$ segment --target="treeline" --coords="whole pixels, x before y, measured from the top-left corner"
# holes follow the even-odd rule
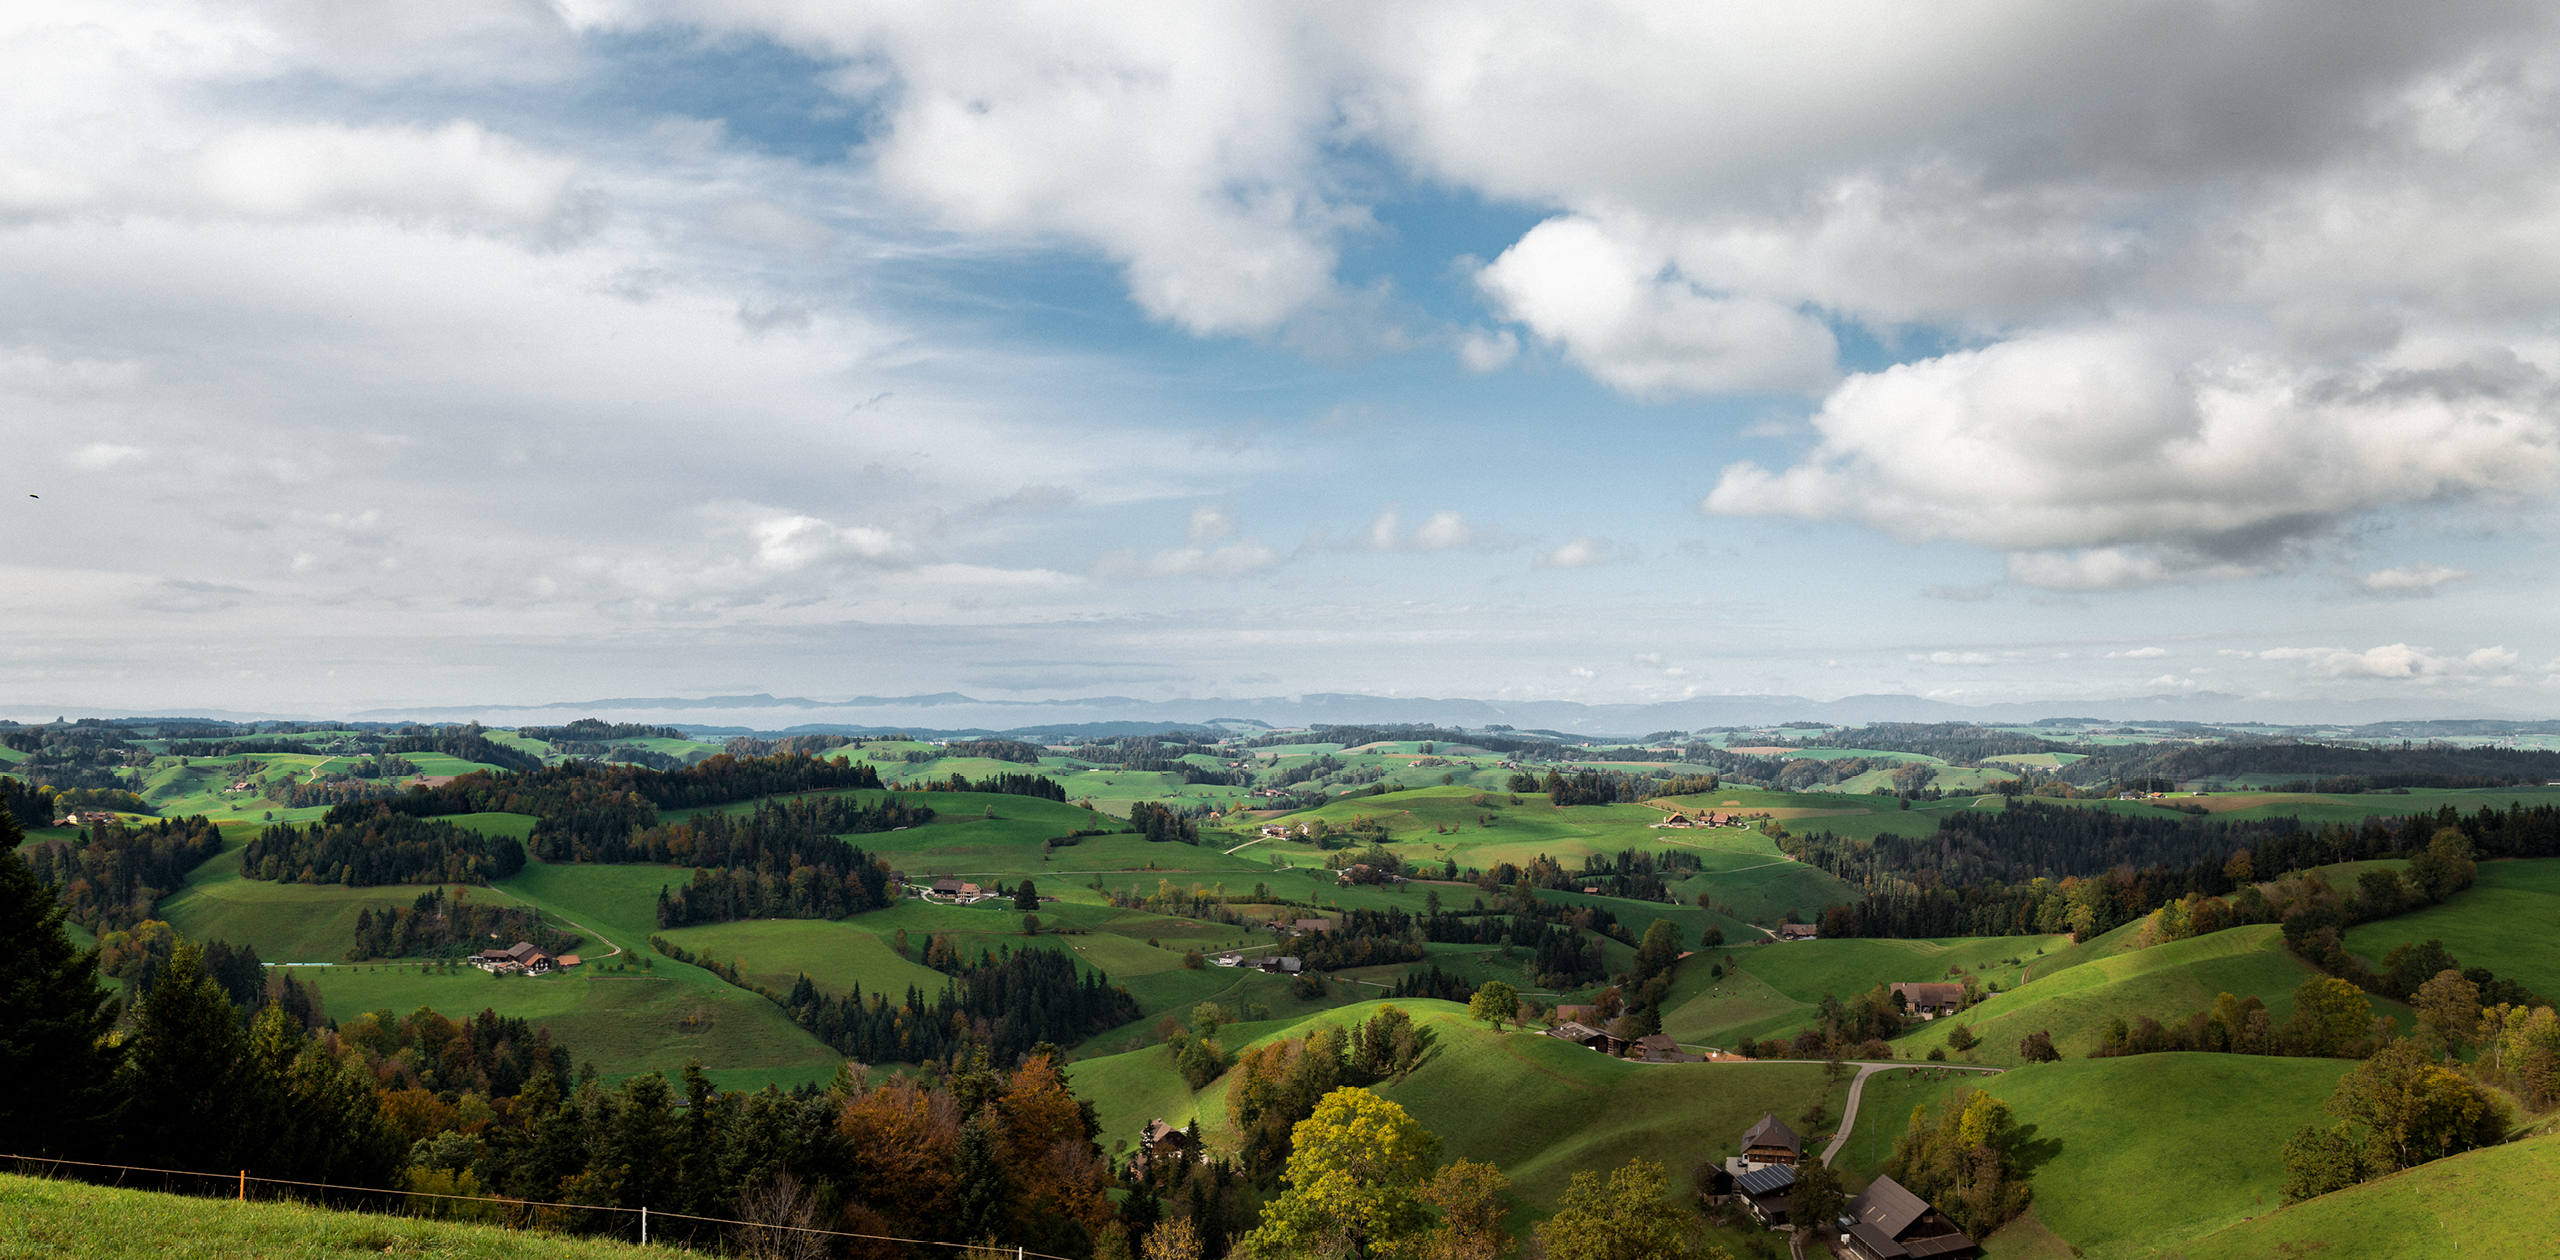
[[[1046,750],[1036,745],[1016,740],[984,739],[965,741],[954,741],[943,746],[941,753],[943,757],[992,759],[1027,765],[1037,765]]]
[[[154,918],[157,900],[180,887],[189,872],[221,851],[223,840],[211,820],[199,816],[134,826],[101,824],[90,827],[76,844],[54,841],[33,845],[24,858],[38,885],[55,888],[54,896],[70,920],[97,936]],[[20,835],[12,820],[0,835],[14,846]]]
[[[1318,1102],[1338,1089],[1403,1078],[1436,1055],[1434,1033],[1418,1026],[1399,1007],[1383,1006],[1368,1020],[1350,1030],[1323,1024],[1303,1038],[1278,1041],[1243,1051],[1227,1074],[1226,1102],[1230,1119],[1240,1132],[1239,1161],[1247,1177],[1260,1184],[1271,1185],[1288,1163],[1296,1127],[1313,1115]]]
[[[946,779],[896,785],[900,791],[963,792],[1015,795],[1064,803],[1067,798],[1066,790],[1058,781],[1045,775],[1006,772],[974,780],[955,772]]]
[[[242,849],[241,872],[246,879],[358,887],[391,884],[485,884],[516,875],[526,865],[524,846],[512,837],[490,836],[443,821],[394,812],[387,801],[358,816],[348,817],[362,807],[337,807],[320,821],[305,825],[282,824],[268,828]]]
[[[756,868],[768,865],[787,871],[793,863],[845,865],[847,846],[835,836],[891,831],[931,822],[936,811],[906,795],[892,793],[869,800],[852,795],[762,801],[749,812],[705,811],[678,823],[654,825],[572,850],[568,856],[575,861]]]
[[[684,740],[690,738],[680,730],[671,727],[632,723],[607,723],[597,719],[579,719],[562,726],[551,727],[529,726],[518,728],[517,733],[521,737],[546,742],[606,743],[642,739]]]
[[[1803,741],[1803,747],[1851,748],[1910,753],[1936,758],[1957,765],[1974,765],[1989,757],[2083,751],[2078,746],[1965,723],[1876,723],[1864,727],[1832,730]]]
[[[2560,780],[2560,750],[2468,747],[2436,742],[2379,748],[2310,743],[2280,738],[2195,745],[2128,745],[2096,749],[2088,757],[2058,770],[2059,778],[2084,784],[2118,781],[2227,779],[2246,774],[2309,780],[2346,778],[2361,781],[2369,788],[2440,786],[2492,786]]]
[[[353,946],[345,956],[353,962],[376,958],[454,957],[496,946],[523,940],[554,956],[575,950],[584,938],[552,928],[531,907],[493,905],[468,901],[466,889],[456,888],[449,899],[441,886],[420,895],[410,908],[360,909]]]
[[[742,757],[725,753],[681,769],[659,770],[626,764],[572,761],[519,774],[476,772],[435,787],[416,789],[385,803],[398,812],[420,816],[486,812],[524,813],[537,818],[531,839],[533,854],[547,861],[613,860],[579,856],[626,842],[632,830],[656,826],[660,809],[695,808],[800,792],[882,787],[877,769],[867,764],[797,755]]]
[[[542,767],[538,757],[492,742],[474,730],[447,730],[432,733],[397,735],[384,740],[380,752],[395,756],[412,753],[440,754],[460,760],[516,770],[530,771]]]
[[[1018,1058],[1042,1044],[1072,1044],[1139,1018],[1136,1000],[1098,969],[1081,974],[1074,958],[1063,950],[1001,948],[964,963],[946,940],[937,937],[925,955],[951,977],[932,999],[912,985],[895,1004],[883,993],[865,996],[858,985],[842,996],[828,996],[802,975],[787,994],[758,989],[730,970],[710,967],[732,983],[753,990],[784,1007],[799,1025],[847,1057],[866,1063],[933,1062],[980,1047],[1000,1062]],[[701,966],[708,963],[673,943],[653,935],[652,949],[677,961]]]
[[[1196,823],[1175,810],[1153,802],[1140,801],[1133,804],[1128,819],[1133,830],[1151,842],[1178,842],[1194,845],[1200,843]]]
[[[2072,933],[2084,940],[2185,900],[2231,897],[2230,923],[2277,922],[2277,913],[2245,885],[2331,864],[2389,858],[2410,859],[2411,869],[2401,903],[2369,913],[2356,908],[2380,901],[2352,902],[2348,913],[2395,914],[2418,902],[2438,901],[2469,882],[2443,873],[2473,857],[2560,857],[2560,806],[2484,807],[2466,816],[2449,805],[2431,814],[2300,829],[2289,820],[2233,825],[2186,818],[2154,818],[2031,803],[2015,804],[2001,811],[1962,811],[1945,816],[1939,835],[1915,842],[1887,834],[1868,844],[1826,833],[1803,837],[1779,834],[1781,850],[1868,892],[1854,904],[1825,908],[1820,927],[1825,936],[1926,938],[1943,936]],[[2462,859],[2430,856],[2437,837],[2449,831],[2463,838]]]

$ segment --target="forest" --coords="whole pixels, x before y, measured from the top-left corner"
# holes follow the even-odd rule
[[[334,807],[321,821],[306,825],[282,824],[266,828],[242,849],[241,874],[250,879],[359,887],[389,884],[484,884],[520,873],[526,863],[524,845],[510,837],[492,837],[442,821],[393,812],[387,803],[374,803],[367,813],[365,805]]]

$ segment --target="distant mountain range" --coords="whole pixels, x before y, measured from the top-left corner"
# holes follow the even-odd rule
[[[1496,724],[1590,735],[1636,735],[1662,730],[1809,721],[1852,725],[1879,721],[2016,723],[2047,718],[2307,724],[2470,718],[2528,720],[2538,716],[2467,701],[2424,698],[2349,701],[2256,699],[2223,693],[1962,705],[1905,694],[1858,695],[1825,702],[1784,695],[1715,696],[1649,704],[1585,704],[1568,701],[1498,701],[1319,693],[1294,696],[1149,701],[1120,696],[1032,701],[985,700],[957,693],[825,700],[771,695],[627,698],[536,705],[428,706],[371,710],[346,716],[360,720],[481,721],[495,725],[584,717],[765,731],[823,727],[979,732],[1224,723],[1292,728],[1321,724],[1423,724],[1477,728]]]
[[[935,736],[990,733],[1129,734],[1182,726],[1433,725],[1478,728],[1496,724],[1582,735],[1617,735],[1802,721],[1849,725],[1882,721],[2016,723],[2048,718],[2343,725],[2438,719],[2538,720],[2544,716],[2469,701],[2432,697],[2362,700],[2281,700],[2213,692],[1967,705],[1902,694],[1861,695],[1826,701],[1781,695],[1712,696],[1648,704],[1585,704],[1568,701],[1498,701],[1325,693],[1247,698],[1150,700],[1111,696],[1039,701],[990,700],[948,692],[924,695],[819,699],[762,694],[701,697],[630,697],[538,704],[435,705],[370,709],[353,713],[297,714],[154,707],[151,714],[232,720],[480,721],[495,726],[555,724],[583,717],[724,732],[831,731],[854,733],[902,730]],[[137,710],[23,705],[0,702],[0,714],[22,722],[137,715]]]

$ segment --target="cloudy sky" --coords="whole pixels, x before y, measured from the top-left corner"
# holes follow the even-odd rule
[[[12,702],[279,710],[704,693],[1241,696],[1326,691],[1628,701],[1713,694],[1906,692],[1967,701],[2208,691],[2291,697],[2442,697],[2445,704],[2559,713],[2560,33],[2548,3],[2142,2],[883,4],[835,0],[442,0],[438,4],[113,2],[28,5],[0,19],[0,414],[7,472],[0,689]]]

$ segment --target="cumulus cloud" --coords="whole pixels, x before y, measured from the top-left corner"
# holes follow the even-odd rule
[[[1821,440],[1805,461],[1778,472],[1747,461],[1728,468],[1702,506],[1709,513],[1859,520],[1912,540],[1950,538],[2008,550],[2011,581],[2060,589],[2102,589],[2256,574],[2286,565],[2300,546],[2359,514],[2384,507],[2538,490],[2560,474],[2560,427],[2554,427],[2552,378],[2508,353],[2444,347],[2415,349],[2346,371],[2290,367],[2261,357],[2174,354],[2162,339],[2116,332],[2038,334],[1851,378],[1812,417]]]
[[[1538,568],[1571,569],[1593,567],[1608,564],[1623,558],[1622,549],[1608,540],[1577,536],[1554,548],[1541,551],[1534,558]]]
[[[1997,664],[2000,658],[1990,654],[1976,651],[1961,652],[1941,650],[1925,654],[1916,653],[1908,654],[1906,659],[1912,662],[1923,662],[1941,665],[1986,666]]]
[[[1353,544],[1358,549],[1378,551],[1438,552],[1485,542],[1487,536],[1453,509],[1435,512],[1410,531],[1404,530],[1400,514],[1393,508],[1381,512],[1357,537]]]
[[[895,538],[889,531],[867,526],[841,526],[816,517],[798,514],[765,518],[752,524],[748,531],[755,544],[754,561],[765,569],[791,573],[825,561],[842,558],[876,560],[892,556],[900,549]]]
[[[1601,380],[1638,396],[1814,390],[1830,384],[1837,347],[1827,325],[1780,302],[1711,291],[1665,269],[1667,260],[1616,240],[1589,219],[1563,218],[1541,223],[1479,273],[1478,281],[1505,316],[1522,323]]]
[[[2519,653],[2500,646],[2484,647],[2462,655],[2439,655],[2426,648],[2396,643],[2360,651],[2338,648],[2277,648],[2257,652],[2257,659],[2296,662],[2305,673],[2324,678],[2361,678],[2414,681],[2491,678],[2517,673],[2521,664]]]
[[[2108,659],[2156,659],[2167,655],[2166,650],[2155,646],[2150,646],[2128,650],[2109,652],[2105,654]]]
[[[2429,564],[2419,564],[2380,570],[2360,575],[2356,579],[2358,586],[2368,593],[2390,596],[2409,596],[2430,594],[2443,585],[2468,576],[2466,571]]]
[[[1216,546],[1237,533],[1237,523],[1225,505],[1201,505],[1192,509],[1184,526],[1188,546],[1145,553],[1133,549],[1107,553],[1096,560],[1093,571],[1099,576],[1124,579],[1231,578],[1274,567],[1285,559],[1279,552],[1256,539],[1244,538]]]

